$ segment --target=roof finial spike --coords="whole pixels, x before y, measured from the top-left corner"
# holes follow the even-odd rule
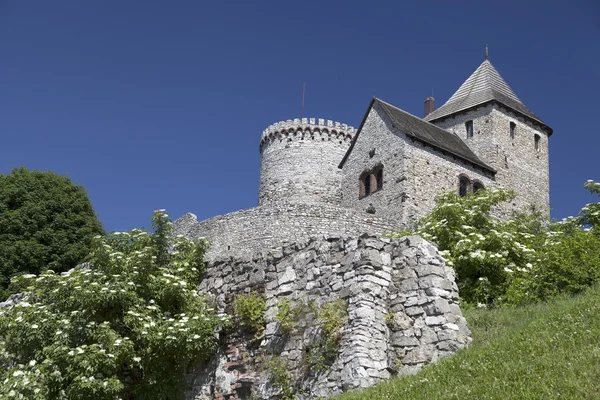
[[[485,60],[488,60],[489,58],[488,50],[488,46],[486,43],[485,54]]]

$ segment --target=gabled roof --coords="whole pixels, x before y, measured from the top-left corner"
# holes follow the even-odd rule
[[[549,135],[552,133],[552,129],[524,105],[514,92],[501,76],[487,58],[459,88],[445,104],[424,118],[426,120],[432,122],[462,111],[490,102],[497,102],[517,112],[539,124],[548,131]]]
[[[351,152],[357,139],[361,132],[364,124],[369,113],[374,104],[378,104],[390,120],[395,128],[408,136],[432,146],[478,166],[490,172],[495,174],[495,170],[480,160],[458,136],[434,125],[402,110],[386,102],[374,97],[369,105],[362,122],[354,137],[350,147],[339,166],[341,168]]]

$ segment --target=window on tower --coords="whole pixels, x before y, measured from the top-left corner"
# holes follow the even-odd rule
[[[510,122],[510,135],[511,139],[513,139],[515,138],[516,124],[514,122]]]
[[[466,133],[468,138],[471,137],[473,137],[473,122],[474,121],[470,120],[465,123]]]
[[[536,151],[537,151],[541,150],[539,148],[540,136],[537,134],[535,134],[534,137],[534,146]]]

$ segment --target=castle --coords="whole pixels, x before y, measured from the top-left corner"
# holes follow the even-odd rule
[[[549,206],[548,138],[553,131],[522,103],[487,58],[440,109],[434,109],[434,98],[426,98],[423,120],[377,98],[372,99],[358,129],[340,123],[318,119],[296,119],[273,124],[264,131],[260,143],[261,160],[259,206],[200,221],[191,213],[174,221],[175,232],[193,239],[203,236],[210,240],[207,270],[199,290],[214,299],[219,312],[232,314],[234,299],[242,293],[259,293],[265,300],[265,328],[258,340],[239,329],[223,338],[216,354],[189,377],[193,387],[187,399],[281,399],[284,385],[300,400],[327,397],[351,389],[367,387],[396,375],[413,374],[425,365],[450,355],[471,343],[471,335],[458,303],[459,295],[454,270],[447,266],[435,247],[417,236],[389,239],[380,233],[408,226],[432,209],[437,193],[454,190],[462,197],[487,187],[514,188],[519,194],[510,208],[532,204]],[[314,310],[340,300],[347,312],[332,360],[322,371],[308,368],[310,355],[324,353],[319,340],[322,333]],[[294,322],[294,328],[286,334],[277,318],[282,303],[304,310],[305,316]],[[284,384],[275,382],[268,366],[275,359],[289,371]]]
[[[530,204],[549,209],[549,173],[548,140],[553,130],[523,104],[489,61],[486,48],[486,58],[444,105],[435,110],[433,97],[426,98],[424,105],[424,118],[419,118],[377,98],[372,98],[358,129],[341,123],[310,118],[294,119],[273,124],[264,131],[260,141],[261,163],[258,207],[235,212],[198,222],[193,214],[187,214],[175,222],[175,231],[190,238],[207,237],[211,243],[210,257],[221,252],[250,253],[292,242],[304,241],[313,236],[376,234],[408,226],[433,208],[435,195],[441,192],[454,190],[462,196],[484,188],[499,186],[515,190],[519,195],[511,206],[521,208]]]

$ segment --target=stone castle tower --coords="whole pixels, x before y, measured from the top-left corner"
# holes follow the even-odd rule
[[[261,162],[259,196],[259,205],[280,202],[324,203],[338,206],[341,202],[341,187],[342,173],[338,167],[339,162],[346,152],[355,133],[354,127],[334,121],[311,118],[303,118],[275,123],[264,131],[260,142]]]
[[[500,75],[488,59],[486,50],[486,59],[443,106],[425,116],[425,120],[459,136],[480,159],[496,170],[495,181],[497,185],[516,190],[519,195],[514,204],[519,208],[534,204],[549,210],[549,162],[548,141],[553,131],[538,117],[526,107]]]

